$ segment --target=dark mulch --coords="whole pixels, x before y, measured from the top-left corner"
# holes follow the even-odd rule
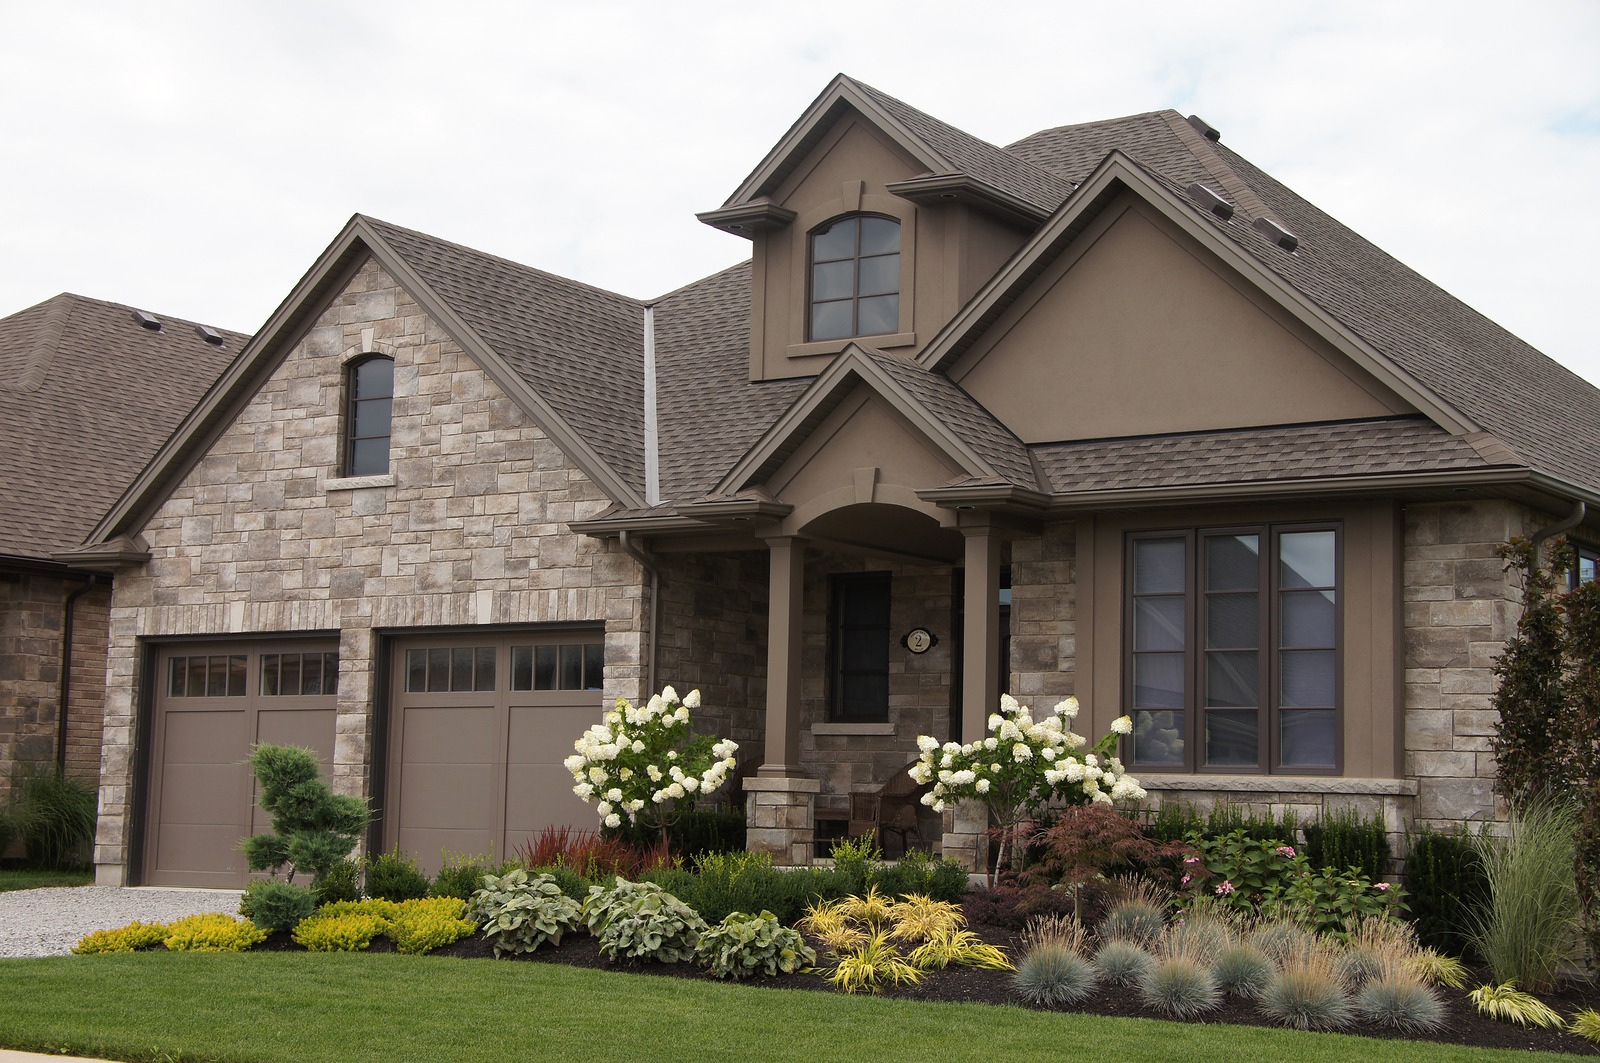
[[[1420,1036],[1361,1024],[1340,1031],[1370,1037],[1438,1042],[1489,1048],[1600,1055],[1600,1046],[1563,1030],[1531,1029],[1483,1018],[1467,1000],[1465,991],[1441,990],[1448,1010],[1444,1028],[1438,1033]],[[884,990],[883,996],[909,1000],[1025,1006],[1013,990],[1011,972],[955,968],[925,973],[920,985]],[[519,962],[558,963],[578,967],[666,977],[708,979],[712,978],[696,965],[633,961],[613,963],[600,954],[597,941],[585,932],[568,936],[559,947],[543,947],[534,953],[505,959]],[[1053,1010],[1135,1018],[1159,1018],[1143,1005],[1135,991],[1107,989],[1081,1005]],[[1567,1018],[1584,1008],[1600,1010],[1600,988],[1591,982],[1570,981],[1556,991],[1539,995],[1542,1000]],[[1252,1003],[1230,999],[1200,1022],[1273,1027],[1256,1011]],[[750,978],[739,984],[785,989],[835,992],[820,975],[805,973],[787,976]],[[432,955],[493,959],[493,947],[480,935],[437,950]],[[986,940],[1006,947],[1014,958],[1020,953],[1014,934],[999,928],[975,925],[971,928]],[[299,950],[287,934],[275,934],[257,948],[265,950]],[[371,952],[393,952],[395,947],[385,938],[375,939]],[[1489,980],[1486,972],[1476,971],[1474,985]]]

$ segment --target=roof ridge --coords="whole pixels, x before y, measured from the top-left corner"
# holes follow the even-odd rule
[[[1206,170],[1216,177],[1233,205],[1252,220],[1263,217],[1276,222],[1276,218],[1261,197],[1245,182],[1220,153],[1215,150],[1212,140],[1203,135],[1186,119],[1173,110],[1168,110],[1162,115],[1177,138]]]
[[[716,280],[737,270],[750,267],[753,262],[753,258],[746,258],[722,269],[685,283],[661,295],[651,299],[641,300],[645,306],[656,306],[668,299],[686,292],[703,284]]]
[[[380,228],[391,230],[486,259],[490,259],[522,271],[634,304],[641,308],[651,300],[643,300],[573,278],[545,270],[499,255],[378,218],[357,212],[355,217]]]
[[[23,355],[20,374],[0,376],[0,389],[17,393],[31,393],[40,389],[54,364],[56,353],[75,306],[69,293],[62,293],[35,306],[48,308],[43,313],[43,323],[32,348]]]
[[[1116,117],[1076,123],[1069,123],[1037,130],[1002,147],[1008,151],[1016,146],[1040,136],[1100,126],[1106,126],[1156,116],[1176,115],[1181,117],[1174,108],[1159,108],[1159,109]]]

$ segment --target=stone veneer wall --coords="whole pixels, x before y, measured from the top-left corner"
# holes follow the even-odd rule
[[[640,652],[646,596],[638,565],[614,544],[572,534],[566,523],[594,516],[609,503],[601,492],[390,277],[369,261],[331,303],[258,393],[142,530],[153,556],[142,569],[118,576],[113,603],[97,861],[103,882],[121,882],[128,855],[142,639],[159,636],[338,631],[341,657],[334,764],[336,790],[371,797],[374,667],[379,630],[586,621],[606,623],[606,697],[641,697]],[[329,486],[339,470],[345,360],[371,350],[396,358],[390,486]]]
[[[820,817],[847,818],[851,792],[878,789],[917,758],[916,738],[923,733],[945,740],[950,737],[956,643],[952,633],[954,572],[951,567],[848,558],[808,549],[806,559],[802,669],[801,763],[808,776],[822,783],[815,804]],[[889,725],[841,724],[830,722],[828,641],[831,618],[831,576],[842,573],[888,571],[891,575],[889,682]],[[922,655],[913,654],[897,642],[904,633],[921,625],[937,635],[939,643]],[[929,811],[922,826],[923,843],[932,846],[939,835],[939,818]]]
[[[764,553],[752,551],[724,555],[702,554],[656,555],[660,573],[660,608],[655,687],[673,683],[681,695],[697,687],[702,693],[702,708],[695,713],[696,729],[731,738],[740,744],[739,761],[763,756],[769,580]]]
[[[9,573],[0,575],[0,794],[7,788],[10,770],[18,763],[54,764],[56,758],[60,719],[62,641],[66,598],[86,585],[82,581],[38,573]],[[104,705],[109,587],[103,583],[80,595],[74,603],[73,643],[67,712],[66,770],[74,777],[94,781],[99,772],[100,728]]]
[[[1076,524],[1066,522],[1046,525],[1039,537],[1016,539],[1009,544],[1012,599],[1010,618],[1010,660],[1007,664],[1009,693],[1037,711],[1049,711],[1060,699],[1075,693],[1076,629]]]

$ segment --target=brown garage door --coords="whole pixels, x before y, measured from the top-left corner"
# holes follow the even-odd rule
[[[572,778],[562,764],[580,733],[599,720],[602,713],[603,633],[597,630],[401,639],[395,646],[388,783],[385,810],[385,844],[415,856],[430,874],[438,871],[444,853],[509,856],[520,843],[551,825],[590,829],[597,825],[595,812],[571,793]]]
[[[143,882],[148,884],[240,888],[248,878],[239,840],[270,825],[256,804],[254,780],[244,761],[254,743],[294,744],[316,750],[326,770],[332,763],[338,668],[337,644],[301,640],[269,643],[220,643],[164,646],[155,655],[155,710]]]

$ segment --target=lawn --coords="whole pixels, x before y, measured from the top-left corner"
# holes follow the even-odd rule
[[[1560,1055],[1502,1052],[1260,1028],[1108,1018],[969,1004],[935,1004],[706,983],[694,980],[579,969],[556,964],[370,954],[269,953],[212,955],[156,953],[0,961],[0,1046],[58,1052],[69,1051],[134,1061],[259,1063],[390,1063],[395,1060],[501,1061],[510,1058],[565,1060],[858,1060],[1057,1060],[1080,1051],[1124,1063],[1195,1060],[1410,1063],[1422,1052],[1433,1061],[1571,1059]]]
[[[0,869],[0,892],[4,892],[47,887],[73,887],[91,885],[94,878],[93,871],[60,871],[29,869]]]

